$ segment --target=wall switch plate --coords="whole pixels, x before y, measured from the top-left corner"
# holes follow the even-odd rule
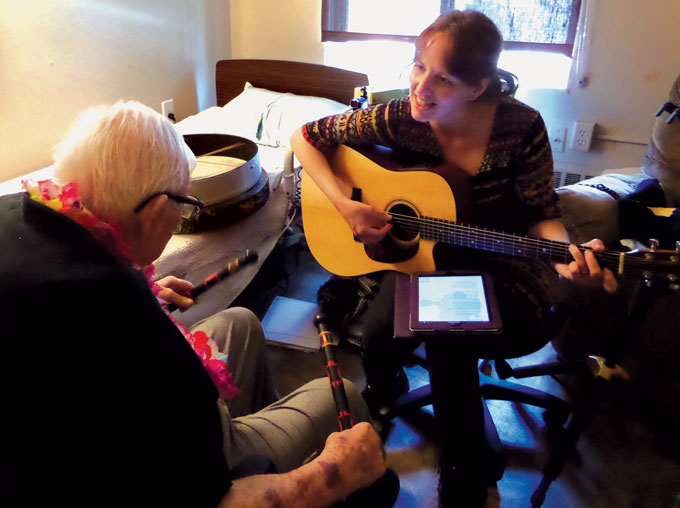
[[[161,105],[162,115],[167,118],[174,122],[175,122],[174,107],[174,103],[173,99],[162,101]]]
[[[564,152],[565,146],[567,127],[551,127],[548,132],[551,148],[553,153]]]
[[[586,152],[590,150],[595,124],[594,122],[579,121],[575,123],[573,136],[571,146],[572,149]]]

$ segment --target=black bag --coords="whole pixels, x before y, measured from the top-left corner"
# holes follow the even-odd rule
[[[354,277],[332,276],[327,282],[322,285],[317,294],[317,302],[321,311],[326,315],[328,326],[341,338],[355,346],[361,347],[362,330],[362,316],[379,291],[382,278],[385,272],[377,272],[367,275]]]
[[[640,183],[636,191],[618,202],[622,237],[634,239],[646,245],[651,238],[659,240],[659,248],[664,249],[674,250],[676,240],[680,240],[680,210],[675,208],[669,216],[656,215],[650,208],[656,207],[661,208],[666,208],[666,201],[663,189],[657,179],[648,179]]]

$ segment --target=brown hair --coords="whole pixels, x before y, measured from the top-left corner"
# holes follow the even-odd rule
[[[511,74],[504,71],[500,72],[505,83],[501,83],[497,64],[503,43],[502,35],[492,20],[482,13],[474,10],[453,10],[440,16],[420,34],[416,42],[416,56],[424,48],[434,35],[442,33],[448,37],[452,47],[447,63],[447,68],[451,75],[455,76],[469,84],[477,86],[483,78],[491,78],[491,83],[482,96],[484,98],[496,97],[514,92],[516,85]]]

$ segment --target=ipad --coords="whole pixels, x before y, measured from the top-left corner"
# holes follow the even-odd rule
[[[409,302],[409,328],[413,334],[426,333],[500,333],[503,329],[495,295],[491,276],[485,273],[466,271],[435,272],[417,273],[410,276],[407,290]]]

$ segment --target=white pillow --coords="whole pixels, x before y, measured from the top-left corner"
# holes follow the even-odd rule
[[[222,109],[221,116],[225,127],[229,128],[231,133],[249,138],[257,142],[261,142],[260,137],[258,134],[261,128],[262,116],[272,102],[273,102],[282,94],[261,88],[253,87],[250,83],[246,82],[243,92],[226,104]]]
[[[269,105],[262,118],[261,130],[259,132],[259,142],[275,146],[290,146],[289,140],[294,131],[305,123],[322,118],[347,111],[348,106],[333,100],[314,96],[303,96],[287,93],[281,95]]]
[[[348,110],[348,106],[332,100],[320,97],[295,95],[290,93],[281,93],[253,86],[247,82],[241,93],[221,108],[209,108],[198,114],[187,118],[175,125],[181,134],[204,132],[231,134],[247,138],[261,145],[277,147],[281,146],[288,147],[290,137],[294,131],[304,123]]]

